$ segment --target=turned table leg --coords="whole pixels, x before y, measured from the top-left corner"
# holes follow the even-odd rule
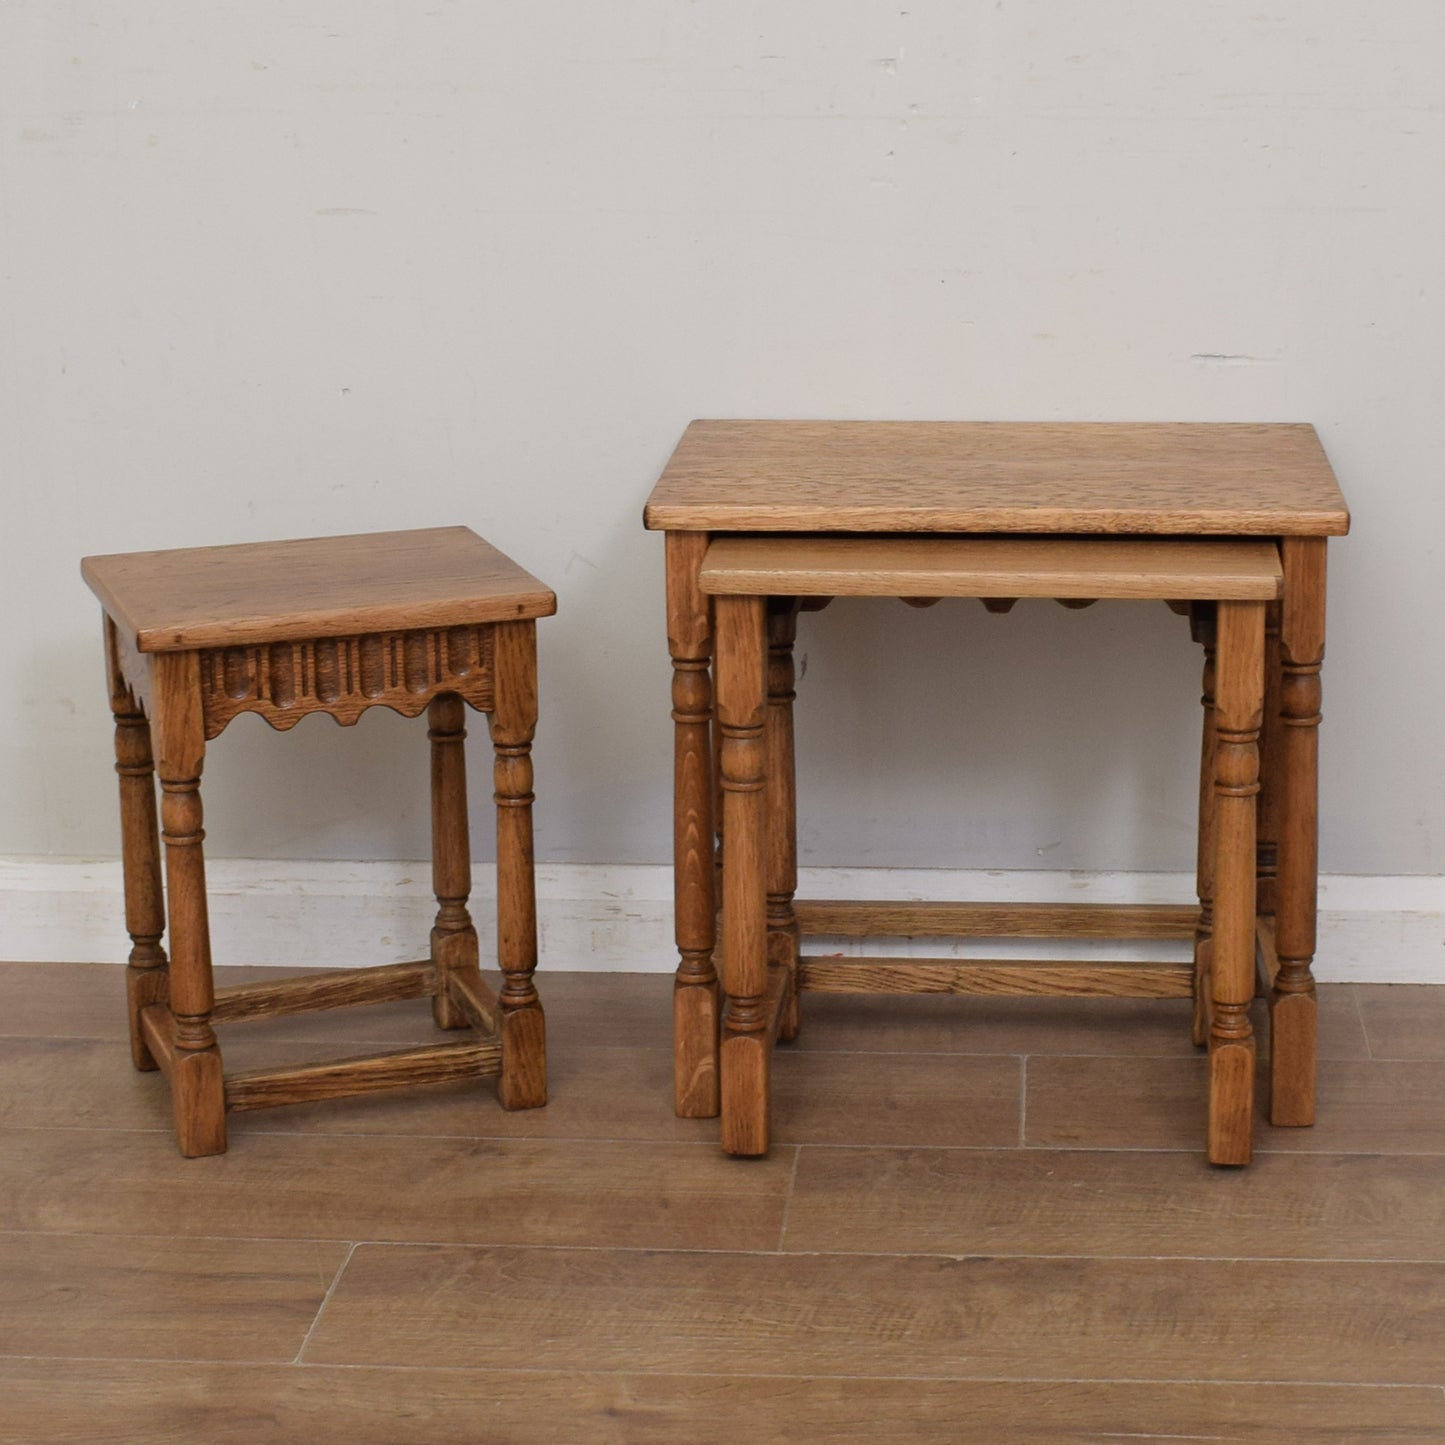
[[[707,533],[667,533],[667,625],[672,666],[672,717],[674,721],[674,918],[679,961],[674,982],[674,1103],[679,1117],[712,1117],[719,1113],[718,1050],[720,1020],[718,980],[713,958],[715,944],[714,775],[712,740],[712,691],[709,670],[712,647],[710,601],[698,588],[697,573],[707,546]]]
[[[1212,1014],[1210,1032],[1208,1157],[1212,1163],[1243,1165],[1251,1158],[1255,1046],[1248,1010],[1254,994],[1255,938],[1256,797],[1259,791],[1259,737],[1263,700],[1264,607],[1258,602],[1223,602],[1218,603],[1215,782],[1215,893],[1211,967]]]
[[[538,714],[535,623],[529,620],[496,624],[494,632],[495,703],[489,720],[494,753],[494,798],[497,814],[497,897],[498,959],[505,980],[499,997],[502,1068],[498,1091],[499,1100],[506,1109],[538,1108],[546,1103],[545,1020],[533,978],[537,960],[536,914],[532,825],[533,781],[531,746]]]
[[[1198,1047],[1208,1043],[1210,1027],[1210,967],[1213,924],[1215,803],[1215,766],[1216,608],[1212,602],[1193,603],[1190,623],[1196,640],[1202,644],[1204,653],[1201,701],[1203,715],[1202,730],[1197,853],[1197,888],[1200,910],[1194,941],[1193,1010],[1192,1039]]]
[[[796,785],[793,712],[795,673],[793,650],[796,636],[798,601],[794,598],[773,598],[767,604],[768,645],[766,747],[767,881],[768,960],[786,970],[788,981],[779,1033],[783,1039],[796,1038],[801,1023],[797,979],[800,939],[793,903],[797,885]]]
[[[140,1022],[142,1007],[168,1004],[167,956],[161,942],[165,928],[165,905],[162,882],[154,771],[149,722],[121,675],[117,659],[114,625],[107,617],[105,624],[111,705],[115,726],[115,767],[119,782],[126,929],[132,941],[126,974],[129,1027],[133,1064],[139,1070],[156,1070],[157,1064],[144,1040]]]
[[[1316,993],[1311,968],[1316,942],[1317,895],[1318,729],[1321,718],[1321,674],[1325,637],[1326,542],[1320,538],[1284,538],[1281,545],[1285,577],[1281,627],[1280,824],[1276,894],[1276,949],[1279,966],[1269,1001],[1271,1040],[1270,1120],[1274,1125],[1303,1126],[1313,1123],[1315,1104],[1316,1042]]]
[[[161,820],[165,847],[170,945],[169,1004],[173,1022],[173,1057],[170,1080],[178,1142],[182,1154],[191,1157],[223,1153],[227,1145],[221,1058],[211,1020],[214,998],[203,852],[204,832],[200,785],[205,746],[197,654],[183,652],[157,655],[152,662],[157,761],[162,791]]]
[[[432,869],[438,912],[430,937],[430,956],[436,972],[433,1014],[437,1026],[446,1030],[467,1027],[470,1020],[448,987],[448,973],[479,966],[478,937],[467,907],[471,884],[471,870],[464,745],[466,735],[464,705],[459,695],[448,693],[434,697],[428,708],[431,767]]]
[[[726,845],[723,866],[722,947],[723,986],[726,997],[720,1051],[722,1145],[730,1154],[761,1155],[769,1148],[770,1040],[766,1003],[768,963],[764,731],[766,714],[765,599],[758,596],[721,596],[715,600],[716,628],[717,717],[721,736],[721,767]]]
[[[1264,670],[1264,708],[1260,743],[1261,791],[1258,802],[1257,881],[1257,913],[1272,919],[1276,912],[1279,840],[1282,796],[1281,779],[1281,638],[1282,612],[1280,602],[1267,604],[1265,619]]]

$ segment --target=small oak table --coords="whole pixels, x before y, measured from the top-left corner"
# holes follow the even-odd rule
[[[227,1112],[492,1074],[503,1108],[532,1108],[546,1103],[544,1018],[532,976],[536,961],[531,745],[537,718],[535,619],[555,612],[554,593],[470,530],[449,528],[89,557],[81,572],[104,606],[106,655],[120,787],[126,922],[133,943],[127,976],[132,1054],[137,1069],[162,1069],[171,1087],[179,1148],[187,1157],[225,1152]],[[212,975],[204,868],[200,780],[206,747],[240,713],[255,712],[280,731],[317,712],[346,726],[377,705],[429,719],[434,887],[439,906],[426,960],[389,966],[332,970],[270,983],[215,989]],[[257,1017],[428,996],[439,1028],[473,1030],[469,1038],[380,1054],[225,1075],[213,1025]],[[464,759],[464,703],[488,714],[496,763],[499,996],[480,975],[478,937],[467,908],[471,879]],[[158,835],[154,773],[163,791]],[[165,889],[161,880],[160,841],[165,843]],[[169,922],[170,958],[161,945]]]
[[[1348,509],[1310,425],[945,423],[712,420],[689,426],[646,505],[645,525],[666,532],[667,629],[673,666],[675,924],[680,959],[674,991],[675,1110],[685,1117],[721,1116],[728,1152],[758,1154],[768,1149],[768,1058],[774,1038],[797,1033],[799,990],[1195,995],[1194,1040],[1250,1066],[1243,1118],[1216,1134],[1211,1091],[1210,1159],[1246,1163],[1254,1041],[1236,977],[1252,968],[1255,939],[1271,1024],[1270,1117],[1275,1125],[1309,1125],[1314,1117],[1317,746],[1324,633],[1326,539],[1348,532]],[[1186,611],[1206,654],[1198,907],[927,905],[797,902],[792,734],[793,642],[797,613],[837,595],[893,595],[916,601],[953,592],[1005,612],[1016,595],[1055,595],[1075,606],[1097,596],[1157,596]],[[1085,986],[983,966],[884,968],[898,960],[857,960],[831,968],[799,956],[800,936],[893,934],[992,936],[1194,937],[1191,978],[1171,981],[1167,965],[1092,970]],[[1278,579],[1247,608],[1229,604],[1215,572],[1174,593],[1165,581],[1188,545],[1267,540],[1277,551]],[[1247,893],[1230,886],[1229,984],[1209,1004],[1216,858],[1240,872],[1216,825],[1248,846]],[[1079,539],[1155,539],[1147,588],[1132,590],[1090,552],[1076,587],[1062,580]],[[1214,696],[1216,629],[1226,610],[1264,622],[1253,681],[1249,625],[1234,622],[1229,702]],[[994,576],[983,553],[957,562],[949,538],[1031,538],[1035,547]],[[716,794],[723,814],[721,988],[716,967]],[[1241,897],[1249,904],[1242,945],[1237,926]],[[814,533],[818,544],[776,548]],[[1010,585],[1057,588],[1016,594]]]

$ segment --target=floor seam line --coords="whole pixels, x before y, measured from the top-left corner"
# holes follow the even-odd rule
[[[339,1283],[354,1254],[359,1246],[357,1242],[351,1242],[349,1247],[320,1303],[312,1321],[291,1364],[293,1366],[300,1365],[304,1354]]]

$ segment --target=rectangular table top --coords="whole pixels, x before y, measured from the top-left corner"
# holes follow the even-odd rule
[[[1102,599],[1107,598],[1268,601],[1282,595],[1282,571],[1277,547],[1271,541],[1141,537],[942,536],[770,535],[733,534],[711,540],[698,575],[700,591],[715,595]]]
[[[111,617],[144,653],[463,625],[548,616],[556,610],[552,591],[468,528],[461,526],[96,556],[82,559],[82,574]]]
[[[1313,426],[1307,424],[1123,423],[697,420],[688,427],[646,504],[645,523],[651,529],[698,531],[787,531],[1107,533],[1331,536],[1349,531],[1348,509]]]

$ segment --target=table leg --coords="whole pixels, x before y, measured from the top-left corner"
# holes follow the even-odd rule
[[[493,631],[494,704],[489,723],[494,752],[494,800],[496,808],[497,946],[503,984],[498,1000],[502,1067],[498,1085],[499,1103],[508,1110],[542,1107],[547,1099],[545,1020],[533,977],[537,961],[537,937],[532,812],[534,798],[531,748],[538,714],[535,621],[526,620],[495,624]]]
[[[114,623],[107,617],[105,621],[110,698],[115,727],[115,767],[119,781],[126,928],[132,941],[126,973],[127,1000],[132,1059],[137,1070],[155,1070],[158,1065],[145,1042],[139,1023],[142,1007],[168,1004],[168,959],[161,942],[165,928],[165,906],[162,882],[154,771],[149,722],[120,672]]]
[[[176,1131],[181,1154],[191,1157],[223,1153],[227,1145],[221,1056],[211,1022],[214,997],[203,852],[204,829],[200,785],[205,745],[197,653],[159,653],[151,663],[157,761],[162,793],[161,818],[165,852],[170,944],[169,1001],[172,1016],[174,1053],[170,1078]]]
[[[1197,1047],[1208,1043],[1210,1027],[1210,967],[1213,923],[1215,804],[1215,766],[1216,608],[1213,602],[1192,603],[1191,628],[1196,641],[1201,642],[1204,653],[1201,700],[1202,710],[1201,755],[1197,851],[1197,893],[1201,907],[1194,942],[1193,1010],[1192,1037]]]
[[[431,773],[432,869],[438,911],[430,936],[430,956],[437,975],[432,1002],[434,1021],[442,1029],[463,1029],[470,1020],[447,986],[447,975],[451,971],[478,967],[479,941],[467,906],[471,887],[471,868],[464,746],[466,735],[464,703],[456,693],[438,695],[428,706]]]
[[[768,1150],[771,1039],[766,1004],[768,953],[766,898],[765,732],[766,694],[765,600],[756,596],[728,596],[716,598],[717,717],[721,736],[721,766],[726,847],[723,869],[722,947],[723,985],[726,997],[719,1059],[723,1148],[731,1154],[762,1155]]]
[[[1260,743],[1261,759],[1261,790],[1258,807],[1257,878],[1257,912],[1272,919],[1276,912],[1279,836],[1282,794],[1281,777],[1281,637],[1282,615],[1280,602],[1273,602],[1266,607],[1264,664],[1265,670],[1263,723]]]
[[[795,673],[793,650],[796,636],[798,605],[797,598],[770,598],[767,617],[768,639],[766,751],[767,884],[768,961],[785,969],[789,979],[779,1033],[784,1040],[797,1037],[801,1020],[796,983],[800,948],[799,928],[792,903],[797,889],[796,789],[793,712]]]
[[[705,533],[671,533],[666,535],[668,639],[673,668],[672,697],[674,728],[674,892],[676,941],[680,959],[674,982],[674,1072],[675,1112],[682,1117],[713,1117],[719,1113],[718,1052],[720,1017],[718,980],[713,961],[716,924],[714,841],[714,776],[712,738],[712,689],[709,671],[712,649],[711,604],[698,588],[697,575],[708,540]]]
[[[1213,1164],[1244,1165],[1251,1157],[1255,1048],[1248,1010],[1254,994],[1255,932],[1256,801],[1259,790],[1259,740],[1263,701],[1264,606],[1254,602],[1219,602],[1217,615],[1215,795],[1215,895],[1211,968],[1212,1015],[1210,1033],[1208,1156]]]
[[[1285,538],[1281,544],[1285,577],[1281,632],[1282,659],[1280,765],[1281,811],[1276,899],[1276,945],[1279,967],[1270,999],[1271,1057],[1271,1123],[1303,1127],[1314,1120],[1316,1056],[1316,993],[1311,967],[1316,944],[1318,788],[1318,729],[1321,718],[1321,673],[1325,636],[1326,542],[1321,538]]]

